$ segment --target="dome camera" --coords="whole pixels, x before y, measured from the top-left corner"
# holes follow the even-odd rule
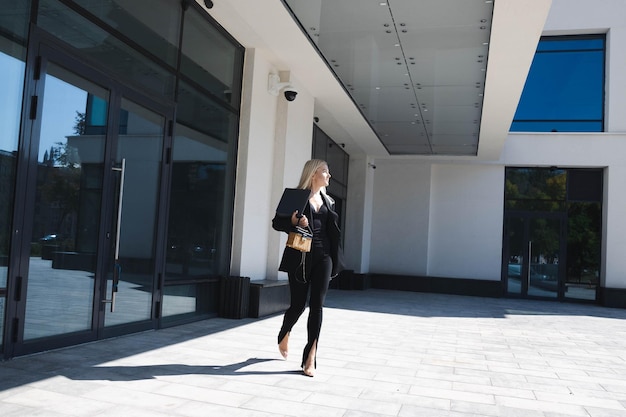
[[[298,92],[295,88],[291,87],[288,87],[284,89],[284,95],[286,100],[289,101],[294,101],[298,93]]]

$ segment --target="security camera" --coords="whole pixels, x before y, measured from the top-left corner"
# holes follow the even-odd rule
[[[284,90],[284,95],[286,100],[289,101],[294,101],[298,93],[298,92],[295,88],[291,87],[286,87]]]

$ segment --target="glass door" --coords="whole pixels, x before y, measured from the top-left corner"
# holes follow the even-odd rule
[[[94,70],[67,54],[42,42],[39,49],[38,64],[32,86],[34,115],[30,133],[31,159],[28,170],[29,183],[23,219],[28,240],[21,245],[28,261],[22,271],[24,294],[16,315],[21,318],[15,344],[16,354],[82,342],[157,326],[161,270],[157,267],[164,234],[158,226],[166,223],[158,216],[163,216],[162,179],[166,173],[164,157],[166,126],[172,119],[170,107],[157,105]]]
[[[152,316],[153,294],[156,289],[155,280],[155,260],[160,194],[163,141],[164,135],[165,117],[137,103],[123,97],[119,113],[119,123],[114,162],[109,173],[114,180],[111,216],[111,230],[106,265],[106,298],[102,301],[109,306],[105,310],[105,326],[109,327],[129,323],[150,320]]]
[[[92,331],[94,312],[93,298],[98,278],[97,263],[100,236],[104,180],[103,174],[109,105],[111,95],[108,89],[53,62],[42,61],[42,72],[38,81],[38,100],[43,104],[37,115],[38,126],[33,129],[31,141],[38,142],[37,161],[29,167],[34,173],[34,196],[27,205],[29,209],[26,221],[31,225],[30,252],[26,288],[26,300],[22,341],[27,342],[58,335]],[[87,118],[97,118],[93,113],[88,115],[87,109],[94,106],[95,102],[99,107],[99,129],[86,129]]]
[[[556,299],[560,298],[561,278],[561,268],[564,238],[562,240],[563,216],[558,214],[551,214],[541,215],[533,213],[525,214],[510,214],[505,217],[505,234],[504,251],[506,292],[510,295],[518,295],[523,297],[544,298]]]

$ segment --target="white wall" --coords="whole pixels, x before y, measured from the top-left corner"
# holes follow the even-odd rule
[[[430,179],[430,164],[402,163],[398,161],[376,160],[376,168],[373,173],[374,179],[371,224],[370,264],[367,272],[412,275],[427,275]]]
[[[378,160],[376,164],[372,216],[372,233],[369,272],[405,275],[468,278],[491,280],[500,280],[502,238],[504,169],[499,165],[459,164],[434,164],[423,162],[407,161],[403,162]]]
[[[447,165],[440,164],[432,166],[432,179],[430,209],[430,227],[428,249],[428,276],[471,278],[489,280],[500,280],[501,253],[502,247],[504,171],[501,166],[477,165]]]
[[[351,269],[358,273],[362,273],[369,270],[371,233],[371,218],[373,179],[374,170],[369,165],[368,159],[365,155],[350,156],[349,167],[347,204],[345,208],[344,243],[345,264],[347,269]]]

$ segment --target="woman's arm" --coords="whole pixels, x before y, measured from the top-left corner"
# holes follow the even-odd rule
[[[294,211],[291,217],[281,216],[276,215],[272,221],[272,226],[275,230],[280,231],[287,233],[291,232],[298,224],[305,227],[309,224],[305,215],[298,217],[298,211]]]

